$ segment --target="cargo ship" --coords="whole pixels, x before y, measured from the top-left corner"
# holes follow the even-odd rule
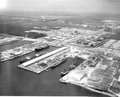
[[[49,48],[49,45],[45,44],[43,45],[41,45],[35,48],[35,51],[39,51]]]
[[[19,61],[20,63],[21,64],[30,60],[40,56],[44,54],[45,54],[45,52],[41,52],[36,54],[34,54],[36,55],[32,57],[28,56],[24,59]]]
[[[59,59],[56,60],[55,58],[56,61],[55,64],[51,66],[51,68],[55,68],[57,66],[67,61],[67,58],[63,58],[61,59],[57,60]]]

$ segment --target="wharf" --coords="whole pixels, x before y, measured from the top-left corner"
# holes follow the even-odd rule
[[[46,58],[54,55],[63,51],[69,50],[69,47],[63,47],[61,48],[60,48],[56,50],[51,52],[38,57],[26,62],[22,64],[21,65],[25,67],[34,63],[38,61],[42,60]]]

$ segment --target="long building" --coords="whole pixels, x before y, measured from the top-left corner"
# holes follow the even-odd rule
[[[33,59],[22,64],[23,66],[27,66],[36,62],[44,59],[54,55],[61,52],[70,50],[70,47],[63,47],[58,49],[43,55]]]

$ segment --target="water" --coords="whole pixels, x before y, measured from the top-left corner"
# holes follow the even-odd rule
[[[107,97],[100,94],[96,93],[83,88],[75,85],[69,84],[64,84],[59,82],[60,77],[61,79],[61,75],[60,73],[63,69],[68,67],[68,66],[72,64],[73,60],[72,58],[68,58],[67,62],[64,63],[53,69],[49,69],[48,71],[45,71],[39,74],[36,74],[32,72],[22,69],[17,67],[18,64],[19,66],[19,60],[24,59],[26,55],[27,57],[28,55],[32,56],[36,53],[34,52],[31,53],[20,57],[19,57],[10,61],[5,61],[7,62],[0,63],[0,95],[4,95],[4,96],[8,95],[21,96],[92,96],[96,97],[100,96],[103,97]],[[54,47],[50,47],[50,48],[45,51],[56,49]],[[7,45],[3,47],[7,49],[8,49],[9,45]],[[81,59],[77,61],[81,63],[84,60]],[[16,44],[19,45],[19,44],[20,43]]]

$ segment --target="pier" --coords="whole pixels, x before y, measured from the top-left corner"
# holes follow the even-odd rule
[[[51,56],[56,54],[70,49],[69,47],[64,47],[60,48],[51,52],[46,54],[33,59],[22,64],[23,66],[27,66],[36,62],[44,59]]]

